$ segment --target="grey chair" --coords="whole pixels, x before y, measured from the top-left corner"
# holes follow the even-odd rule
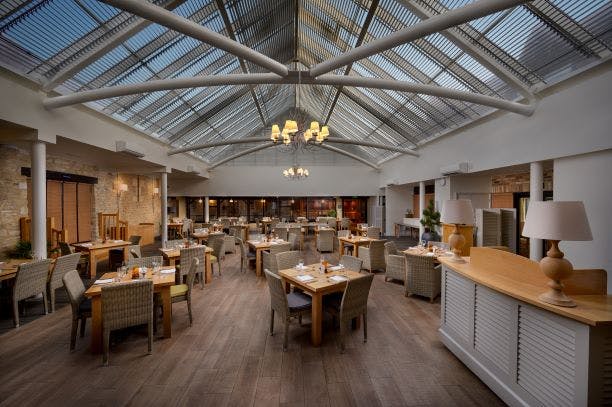
[[[166,242],[166,248],[175,248],[179,246],[184,243],[184,239],[171,239]]]
[[[148,257],[134,258],[127,261],[127,267],[141,267],[152,268],[154,263],[159,265],[163,265],[163,256],[150,256]]]
[[[337,224],[336,219],[334,218],[328,218],[327,221],[326,220],[328,226],[334,230],[336,230]]]
[[[288,237],[288,229],[285,227],[276,227],[273,229],[273,233],[279,238],[283,240],[287,241]]]
[[[64,274],[62,278],[63,284],[71,303],[72,315],[72,319],[70,343],[70,352],[75,349],[77,329],[79,321],[81,322],[80,336],[84,337],[86,323],[86,319],[91,317],[91,312],[92,308],[91,299],[84,297],[85,287],[77,271],[75,270],[71,270]]]
[[[340,226],[342,230],[346,230],[350,229],[350,224],[351,222],[349,218],[343,218],[342,217]]]
[[[274,317],[276,312],[280,316],[284,324],[284,331],[283,350],[286,351],[288,346],[288,330],[291,317],[297,317],[301,318],[302,314],[311,310],[312,306],[312,301],[310,297],[303,293],[299,292],[294,292],[286,294],[284,284],[279,276],[264,268],[264,273],[268,284],[270,295],[270,335],[274,335]]]
[[[288,241],[291,247],[291,250],[299,250],[300,248],[300,244],[298,235],[294,234],[295,233],[290,233],[288,237]]]
[[[440,266],[435,267],[434,256],[425,256],[409,254],[405,254],[406,268],[405,295],[408,296],[415,294],[429,298],[432,303],[441,291],[441,277]]]
[[[219,275],[221,275],[221,262],[225,256],[225,250],[224,248],[225,244],[225,240],[224,235],[214,235],[210,237],[209,236],[208,245],[213,251],[211,258],[211,263],[217,263]]]
[[[373,273],[360,278],[354,279],[348,281],[341,300],[334,296],[324,297],[324,306],[326,311],[339,318],[340,326],[340,343],[341,353],[344,353],[345,347],[345,342],[344,340],[346,331],[353,318],[362,317],[363,324],[364,342],[367,342],[367,304],[369,293],[374,276]]]
[[[236,238],[236,242],[239,248],[240,252],[240,267],[241,271],[245,272],[248,267],[248,262],[251,260],[255,261],[256,257],[254,253],[249,252],[245,246],[245,244],[241,238],[237,237]]]
[[[141,248],[140,245],[130,245],[132,246],[128,246],[128,260],[130,260],[136,258],[141,258],[142,256]]]
[[[20,326],[18,307],[18,302],[42,293],[44,306],[44,313],[48,315],[47,281],[49,273],[50,260],[47,259],[21,264],[18,267],[13,288],[12,302],[13,306],[13,316],[15,328]]]
[[[128,240],[131,244],[132,245],[139,245],[141,240],[141,236],[137,235],[131,235]]]
[[[359,258],[352,256],[347,255],[343,255],[340,260],[340,263],[344,265],[348,270],[356,272],[360,272],[362,268],[363,261]]]
[[[176,266],[178,272],[180,277],[178,282],[183,283],[184,279],[188,274],[190,272],[192,261],[194,258],[198,259],[198,266],[196,272],[199,278],[200,284],[202,290],[204,289],[205,257],[205,246],[198,246],[196,247],[185,248],[180,250],[180,264]]]
[[[262,251],[261,253],[262,257],[262,265],[264,269],[266,269],[275,274],[278,274],[278,266],[277,264],[276,255],[266,251]]]
[[[344,249],[345,253],[340,253],[340,255],[348,254],[352,254],[353,252],[353,248],[354,248],[353,244],[348,243],[344,242]],[[336,233],[338,238],[344,237],[345,238],[349,236],[351,231],[347,230],[340,230]],[[340,246],[339,241],[338,239],[338,247]]]
[[[196,257],[192,257],[189,262],[184,263],[185,269],[188,264],[189,266],[186,275],[186,283],[182,284],[173,285],[170,289],[171,303],[183,302],[183,301],[187,302],[187,306],[189,319],[189,325],[192,326],[193,319],[191,299],[194,282],[196,274],[199,273],[200,263],[199,259]],[[160,301],[156,306],[156,309],[162,306]]]
[[[49,275],[47,283],[47,289],[51,307],[51,312],[55,312],[55,293],[57,289],[63,286],[63,276],[68,272],[74,270],[76,271],[80,258],[80,253],[74,253],[57,258]]]
[[[287,251],[280,253],[276,254],[276,265],[278,270],[282,270],[289,269],[294,267],[298,264],[300,259],[302,256],[300,251]]]
[[[236,241],[234,236],[230,235],[225,235],[224,238],[225,243],[224,246],[224,254],[231,253],[236,253]]]
[[[102,320],[103,334],[103,364],[108,366],[110,333],[111,331],[138,325],[146,324],[148,329],[148,354],[152,353],[153,327],[153,281],[149,279],[144,279],[121,283],[111,284],[102,286],[101,291]]]
[[[368,227],[367,229],[366,236],[370,238],[377,239],[379,239],[380,238],[381,230],[379,227]]]
[[[64,256],[75,253],[74,249],[66,242],[59,242],[60,252],[61,250],[61,255]],[[79,262],[78,266],[79,268],[82,272],[86,273],[89,267],[89,257],[87,256],[81,256]]]
[[[275,254],[284,252],[292,250],[291,248],[291,244],[287,242],[288,243],[283,243],[275,244],[271,245],[269,250],[271,254]]]
[[[317,237],[316,244],[317,250],[320,252],[334,252],[334,230],[319,230]]]
[[[395,243],[391,241],[384,244],[385,250],[385,260],[386,264],[385,275],[385,281],[388,281],[388,279],[392,279],[397,280],[404,282],[406,279],[406,264],[405,259],[403,254],[398,253]]]
[[[288,238],[289,240],[289,237],[292,233],[296,235],[298,240],[298,244],[302,243],[301,242],[302,232],[302,227],[298,225],[293,225],[295,226],[290,226],[287,230]],[[301,249],[301,248],[302,247],[298,248]]]
[[[358,253],[358,257],[363,260],[363,268],[369,270],[371,273],[375,270],[379,270],[384,271],[385,267],[384,246],[385,240],[375,240],[370,242],[369,247],[364,247],[360,248]]]

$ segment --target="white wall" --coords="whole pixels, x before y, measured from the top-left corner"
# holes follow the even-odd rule
[[[310,175],[307,179],[300,181],[287,180],[282,174],[283,167],[269,166],[219,166],[210,172],[210,179],[197,182],[180,180],[172,181],[169,186],[169,194],[173,196],[299,196],[372,196],[378,193],[379,174],[374,170],[361,164],[357,166],[317,166],[310,169]]]
[[[451,184],[450,177],[440,178],[435,180],[434,187],[434,201],[436,210],[441,212],[444,202],[451,199]]]
[[[553,198],[557,201],[564,201],[579,200],[584,202],[585,207],[593,236],[593,241],[583,242],[561,242],[560,247],[569,261],[577,268],[604,268],[608,273],[608,293],[612,293],[612,216],[611,212],[612,204],[612,149],[600,152],[563,158],[554,160],[554,181]]]
[[[409,185],[403,185],[399,186],[390,186],[386,187],[386,235],[392,235],[394,232],[394,223],[402,223],[405,213],[407,209],[412,209],[413,203],[413,187]]]

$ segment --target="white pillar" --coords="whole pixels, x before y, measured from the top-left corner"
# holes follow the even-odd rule
[[[44,142],[40,141],[33,141],[31,148],[31,169],[32,191],[31,241],[32,247],[32,253],[35,259],[43,259],[47,258],[46,201],[46,146]]]
[[[422,213],[425,208],[425,183],[426,182],[422,181],[419,184],[419,213],[415,215],[420,219],[422,218]],[[421,237],[425,231],[423,225],[419,223],[419,242],[421,239]]]
[[[205,223],[208,223],[209,221],[210,216],[209,201],[209,196],[205,196],[207,197],[204,197],[204,213]]]
[[[162,247],[165,249],[168,238],[168,225],[167,190],[167,172],[162,172],[161,175],[161,222],[161,233]]]
[[[543,162],[534,162],[530,164],[530,202],[539,201],[543,200]],[[540,261],[542,257],[542,240],[538,239],[530,238],[530,260]]]

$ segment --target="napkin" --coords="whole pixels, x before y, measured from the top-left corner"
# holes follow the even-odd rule
[[[334,271],[338,271],[343,269],[344,267],[345,266],[338,265],[336,266],[331,267],[327,270]]]
[[[329,280],[331,280],[335,282],[342,282],[348,280],[348,278],[344,276],[336,275],[329,277]]]
[[[427,252],[426,255],[427,256],[431,256],[429,257],[435,256],[435,253],[431,252]]]
[[[309,275],[298,275],[296,278],[301,282],[306,282],[314,280],[314,277],[313,277]]]
[[[100,279],[96,280],[94,284],[105,284],[113,282],[113,279],[111,278],[107,279]]]
[[[81,246],[86,247],[90,247],[94,245],[91,243],[82,243]]]
[[[176,269],[174,268],[170,269],[165,269],[161,270],[161,274],[172,274],[176,272]]]

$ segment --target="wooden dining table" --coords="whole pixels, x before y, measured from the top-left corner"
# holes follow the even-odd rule
[[[152,269],[148,268],[146,275],[146,279],[152,279],[154,292],[161,293],[163,313],[163,334],[164,338],[170,338],[172,335],[172,307],[170,291],[170,287],[175,284],[175,273],[161,274],[158,276],[153,275]],[[84,295],[92,300],[92,305],[91,351],[99,354],[102,350],[102,301],[101,297],[102,287],[109,284],[114,284],[114,282],[103,284],[94,284],[85,291]],[[100,279],[115,279],[117,275],[116,271],[103,274]],[[132,280],[130,272],[121,282],[126,282]],[[166,270],[173,269],[173,267],[162,267],[162,270]]]
[[[254,250],[256,254],[256,276],[261,276],[263,267],[263,261],[261,252],[270,249],[272,245],[277,244],[284,243],[288,243],[281,239],[272,242],[266,241],[268,240],[262,241],[250,240],[246,241],[250,248]]]
[[[361,236],[354,235],[351,237],[338,237],[339,243],[339,252],[340,254],[344,253],[344,245],[349,244],[354,246],[354,252],[353,254],[356,258],[358,255],[359,246],[366,245],[373,241],[378,239]]]
[[[180,259],[180,248],[171,248],[163,249],[165,248],[160,248],[163,257],[168,260],[169,266],[173,267],[176,265],[176,261]],[[205,247],[205,270],[204,283],[207,284],[212,281],[212,271],[211,254],[214,250],[210,247]],[[197,246],[190,246],[193,247],[199,247]]]
[[[34,259],[19,258],[21,259],[13,259],[3,260],[0,266],[0,281],[15,279],[17,271],[20,264],[29,263],[34,261]],[[50,271],[52,268],[52,266],[56,260],[52,259],[50,265]]]
[[[322,341],[323,297],[324,295],[336,292],[343,292],[346,286],[346,281],[365,277],[365,275],[345,268],[338,271],[334,271],[323,274],[318,271],[319,263],[305,266],[299,270],[295,268],[280,270],[279,274],[286,286],[292,285],[301,289],[312,297],[311,323],[311,342],[313,346],[320,346]],[[304,276],[306,275],[310,276],[314,279],[306,282],[300,280],[297,276]],[[342,276],[348,280],[343,281],[334,281],[329,278],[333,276]]]
[[[438,257],[452,256],[452,252],[450,252],[444,249],[436,248],[430,252],[428,248],[422,247],[424,248],[416,247],[416,248],[412,247],[402,251],[402,253],[416,255],[433,257],[436,262],[438,261]]]
[[[89,256],[89,270],[90,278],[95,278],[97,270],[97,261],[104,257],[108,257],[108,251],[111,249],[120,248],[124,248],[124,261],[127,257],[128,246],[130,246],[132,242],[120,240],[111,240],[100,243],[91,242],[87,243],[77,243],[71,244],[77,252],[86,252]]]

